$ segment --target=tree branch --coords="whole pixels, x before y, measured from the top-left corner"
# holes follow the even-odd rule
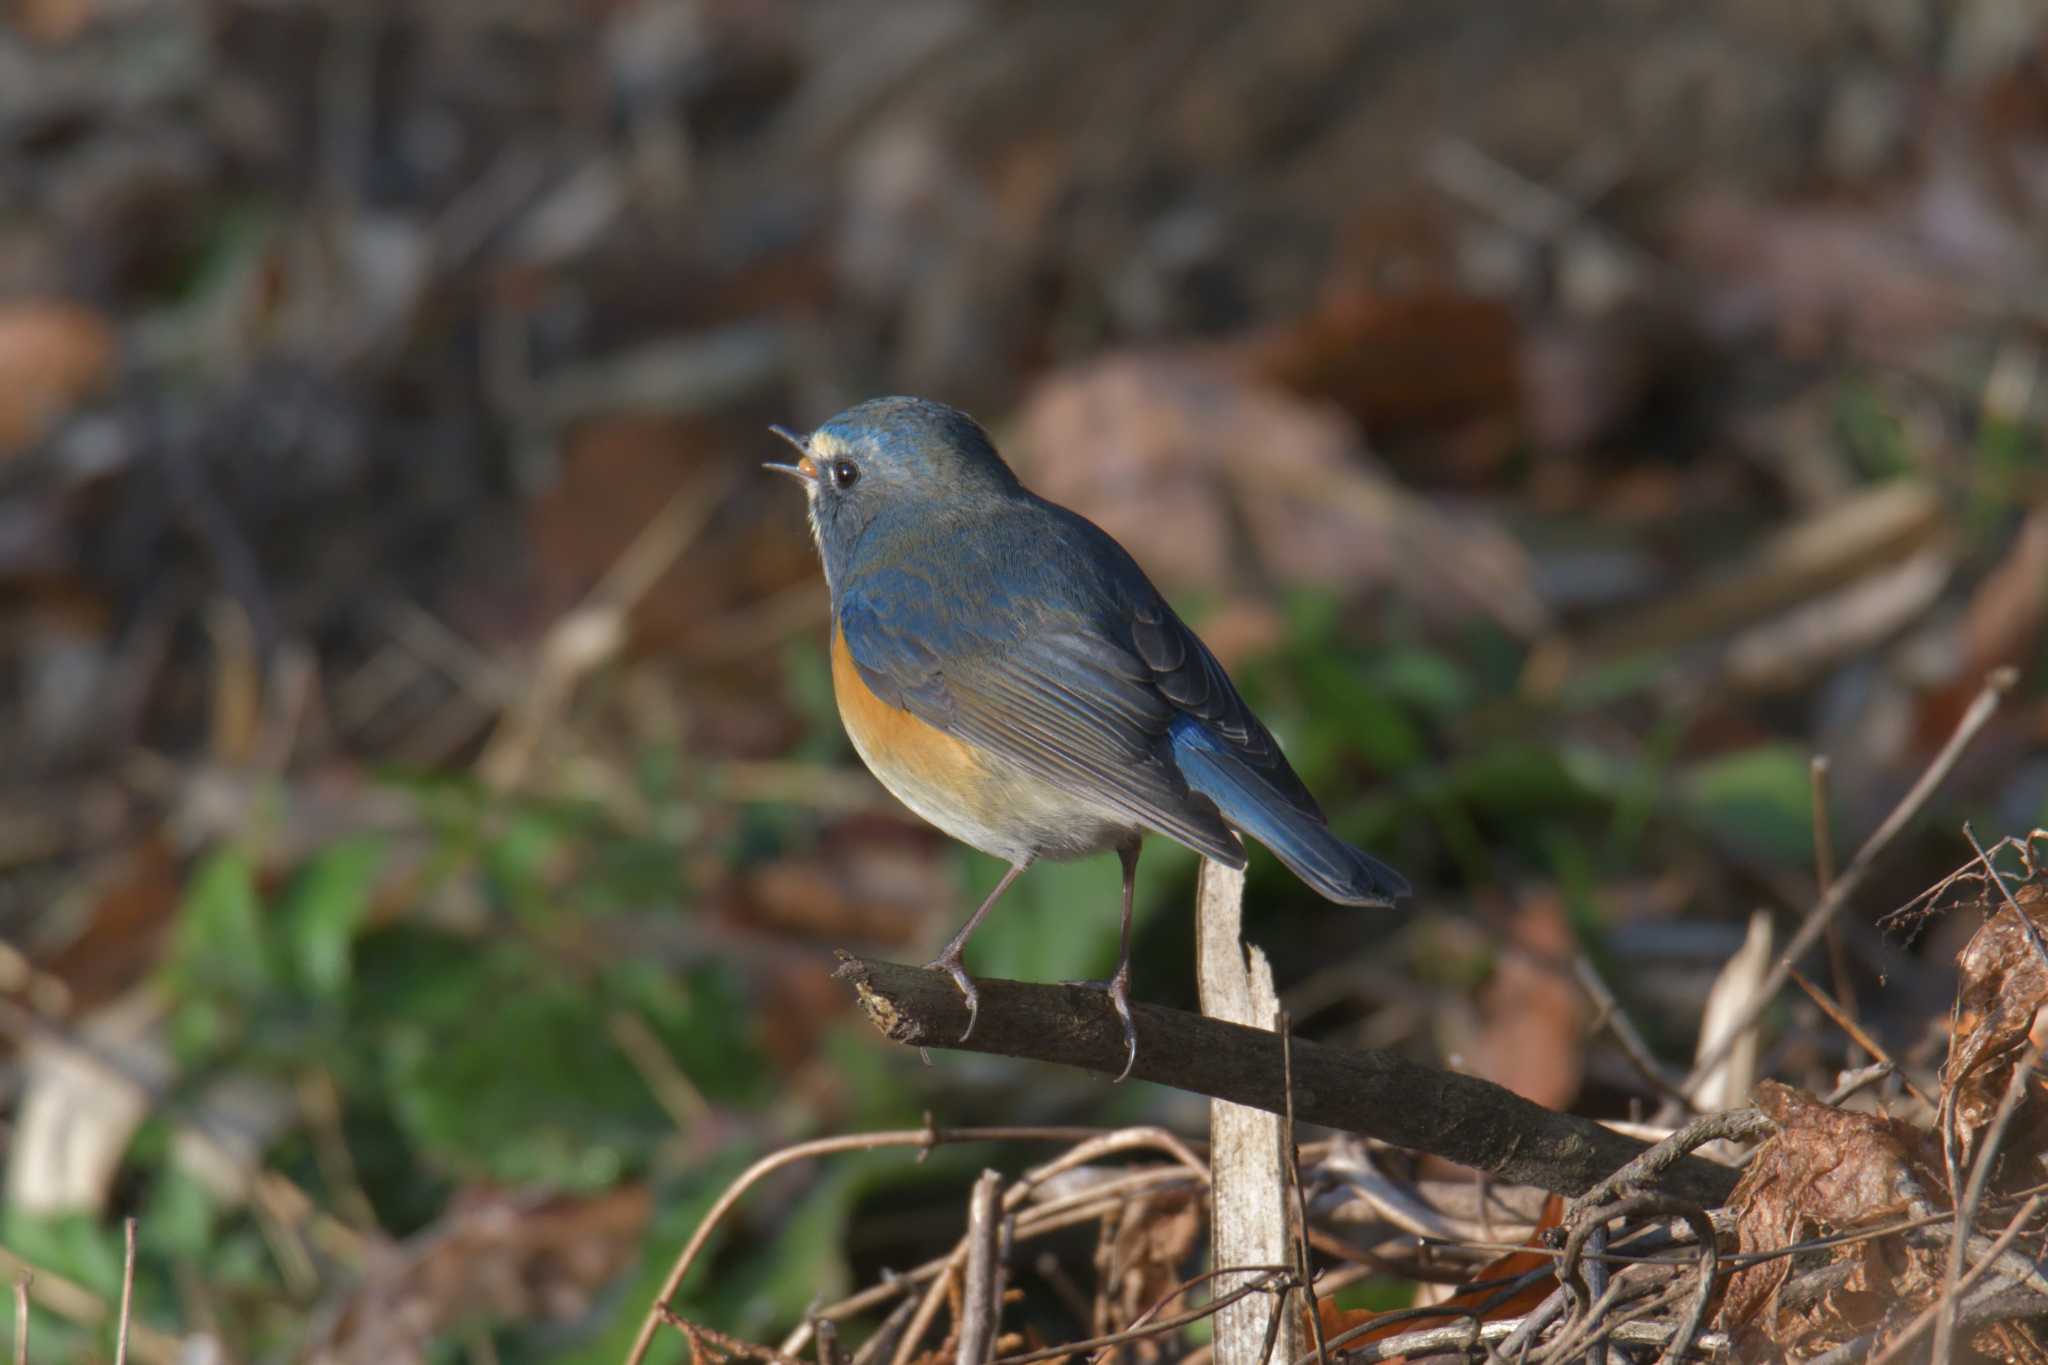
[[[1552,1112],[1485,1080],[1427,1067],[1386,1051],[1344,1049],[1297,1039],[1292,1042],[1296,1116],[1303,1121],[1377,1138],[1487,1172],[1499,1180],[1579,1196],[1647,1149],[1645,1145],[1584,1118]],[[851,983],[867,1016],[886,1036],[899,1043],[1013,1056],[1117,1074],[1125,1059],[1120,1025],[1100,989],[977,978],[981,1005],[973,1036],[962,1043],[968,1012],[951,982],[939,972],[840,953],[839,977]],[[1132,1005],[1139,1043],[1133,1077],[1276,1113],[1284,1112],[1286,1096],[1280,1036],[1274,1033],[1151,1005]],[[1644,1187],[1710,1207],[1725,1203],[1739,1172],[1688,1156],[1646,1183]]]

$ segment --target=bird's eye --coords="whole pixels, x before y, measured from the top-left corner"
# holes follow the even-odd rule
[[[836,488],[842,490],[849,488],[855,484],[860,476],[860,471],[852,461],[843,458],[833,462],[830,468],[831,479]]]

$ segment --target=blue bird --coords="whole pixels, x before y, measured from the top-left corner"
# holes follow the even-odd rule
[[[807,435],[771,428],[801,452],[797,462],[767,466],[801,480],[831,599],[830,662],[838,709],[856,751],[885,787],[915,813],[955,838],[1009,863],[1009,871],[929,967],[947,972],[967,1002],[971,1035],[979,999],[962,957],[970,936],[1011,884],[1038,858],[1069,859],[1115,849],[1123,865],[1122,947],[1107,993],[1125,1031],[1127,1077],[1137,1049],[1128,991],[1133,883],[1142,837],[1159,833],[1233,869],[1247,862],[1237,830],[1265,845],[1302,880],[1334,903],[1385,907],[1410,891],[1400,874],[1332,834],[1318,805],[1204,643],[1182,622],[1123,546],[1086,519],[1025,489],[972,417],[918,397],[885,397],[855,405]]]

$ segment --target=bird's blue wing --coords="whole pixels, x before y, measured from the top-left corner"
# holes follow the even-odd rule
[[[1245,769],[1247,774],[1296,814],[1319,825],[1328,823],[1316,800],[1291,767],[1272,735],[1250,710],[1214,655],[1154,591],[1147,591],[1131,607],[1134,650],[1150,670],[1155,687],[1182,713],[1200,723],[1219,747]]]
[[[1172,757],[1168,732],[1178,707],[1157,685],[1155,669],[1095,617],[1039,594],[1026,602],[999,584],[977,583],[972,621],[940,609],[938,587],[905,570],[884,570],[866,574],[842,593],[836,616],[849,653],[865,682],[884,700],[1093,805],[1160,832],[1230,866],[1243,866],[1244,850],[1209,800],[1191,792]]]

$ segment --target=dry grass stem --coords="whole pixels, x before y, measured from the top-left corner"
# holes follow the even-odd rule
[[[1879,858],[1903,830],[1921,813],[1972,742],[1991,721],[2003,699],[2018,681],[2018,671],[2010,666],[1993,670],[1938,754],[1820,898],[1786,946],[1752,1002],[1751,1017],[1724,1037],[1723,1043],[1696,1063],[1685,1087],[1689,1091],[1721,1061],[1787,983],[1795,963],[1809,951],[1841,908],[1859,891]]]
[[[121,1291],[117,1328],[115,1365],[126,1365],[131,1318],[136,1247],[137,1219],[130,1217],[124,1220],[124,1249]]]

